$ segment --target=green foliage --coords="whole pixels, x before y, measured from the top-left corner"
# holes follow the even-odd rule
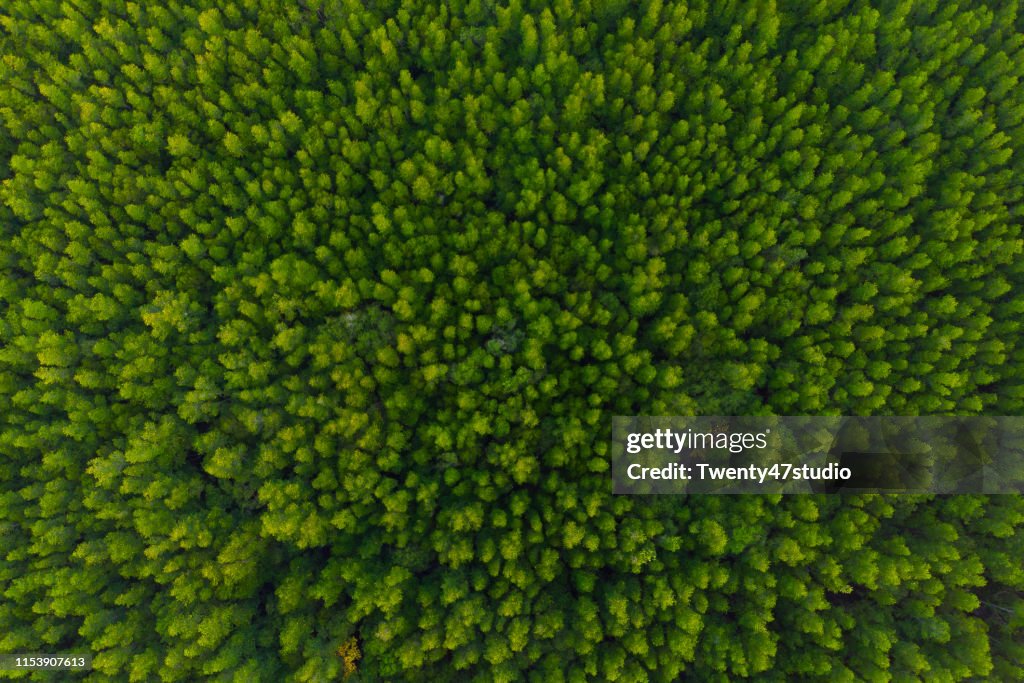
[[[1023,14],[1019,2],[812,2],[540,1],[371,2],[6,0],[0,8],[0,524],[0,652],[93,652],[95,681],[472,680],[477,681],[1024,680],[1024,503],[1017,497],[853,497],[613,498],[607,463],[612,414],[1019,414],[1024,408],[1021,341],[1024,186]]]

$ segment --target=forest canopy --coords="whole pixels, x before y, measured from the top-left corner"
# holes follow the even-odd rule
[[[613,497],[608,454],[612,415],[1017,415],[1023,410],[1024,10],[1017,0],[782,1],[414,0],[6,0],[0,4],[0,620],[0,652],[92,653],[91,681],[557,681],[1024,680],[1024,500],[1011,496]]]

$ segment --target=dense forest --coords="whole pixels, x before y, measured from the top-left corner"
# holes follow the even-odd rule
[[[1017,496],[612,496],[609,464],[612,415],[1016,415],[1024,411],[1024,6],[1017,0],[690,0],[135,0],[4,0],[0,15],[0,653],[92,653],[92,671],[59,676],[92,681],[734,681],[1024,680],[1024,500]],[[3,673],[51,681],[57,673]]]

